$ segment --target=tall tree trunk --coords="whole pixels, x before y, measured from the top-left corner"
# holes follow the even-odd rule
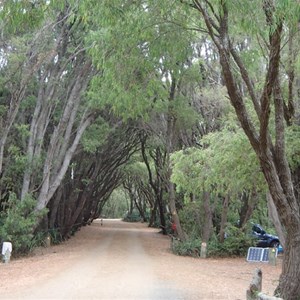
[[[165,211],[163,197],[162,189],[161,188],[158,196],[157,194],[157,202],[159,214],[160,222],[163,234],[167,234],[166,228]]]
[[[259,200],[257,192],[254,189],[252,192],[248,191],[243,191],[241,197],[242,206],[240,212],[240,218],[239,227],[243,229],[245,229],[244,228],[251,217],[254,210]]]
[[[186,241],[187,237],[186,233],[182,229],[176,206],[175,189],[175,185],[171,181],[171,176],[172,170],[171,168],[170,157],[175,147],[174,143],[175,139],[175,131],[176,117],[173,110],[173,103],[175,99],[175,96],[177,83],[175,78],[172,78],[170,89],[169,102],[168,106],[167,125],[166,147],[167,157],[167,174],[166,178],[168,191],[169,201],[173,222],[175,223],[178,236],[181,241]]]
[[[87,127],[89,126],[92,120],[92,116],[86,117],[88,118],[83,118],[81,123],[78,128],[77,132],[73,141],[66,153],[63,161],[57,174],[51,174],[51,168],[52,162],[49,158],[53,156],[50,151],[50,156],[46,159],[44,167],[43,176],[43,180],[42,184],[37,201],[36,210],[39,211],[45,208],[59,186],[62,182],[63,178],[66,173],[74,153],[78,145],[82,135]],[[50,182],[50,176],[52,180]]]
[[[283,20],[272,15],[276,10],[276,2],[271,0],[263,1],[266,16],[270,30],[268,49],[269,53],[265,81],[260,100],[258,97],[248,73],[229,36],[229,13],[226,1],[220,1],[220,13],[216,24],[208,13],[213,6],[210,2],[209,10],[203,3],[208,1],[193,0],[195,7],[201,14],[205,22],[209,34],[218,50],[225,83],[230,100],[243,129],[249,140],[259,160],[261,168],[267,183],[281,222],[287,231],[286,244],[282,272],[277,290],[285,300],[298,300],[300,293],[299,279],[300,275],[300,212],[299,203],[295,195],[290,170],[287,162],[285,150],[284,107],[279,81],[279,71],[281,47],[281,37],[283,30]],[[236,79],[236,66],[238,67],[241,77],[245,83],[259,121],[259,132],[257,132],[238,87]],[[274,100],[275,114],[275,143],[273,144],[269,127],[272,95]],[[232,58],[236,64],[232,67]]]
[[[266,196],[267,198],[267,203],[269,215],[272,221],[278,235],[281,245],[285,248],[286,233],[285,232],[284,228],[283,228],[279,218],[278,213],[271,195],[268,191]]]
[[[228,194],[223,198],[222,212],[221,216],[220,233],[220,238],[219,236],[220,243],[223,243],[225,238],[225,227],[227,222],[228,208],[229,204],[229,200],[230,198]]]
[[[163,196],[163,180],[162,171],[164,167],[163,165],[162,156],[160,149],[156,148],[152,157],[155,163],[156,175],[156,179],[152,173],[146,152],[146,141],[147,137],[145,135],[141,140],[141,150],[144,162],[147,168],[148,173],[148,177],[149,183],[152,188],[154,192],[155,199],[155,203],[152,212],[152,216],[150,222],[151,225],[155,221],[157,209],[158,208],[160,223],[162,230],[163,234],[167,234],[166,230],[166,226]]]
[[[155,201],[153,205],[153,206],[150,207],[151,209],[149,224],[149,228],[150,227],[154,226],[157,216],[157,210],[158,202],[156,198]]]
[[[183,230],[181,226],[179,217],[177,213],[175,198],[175,188],[174,184],[170,181],[169,182],[168,190],[169,196],[169,201],[172,218],[173,221],[176,226],[176,231],[180,240],[182,241],[186,241],[187,237],[186,233]]]

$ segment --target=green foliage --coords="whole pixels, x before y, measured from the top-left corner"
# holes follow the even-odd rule
[[[243,189],[252,190],[254,186],[258,190],[265,188],[264,181],[256,156],[249,143],[244,133],[239,129],[235,131],[225,130],[207,135],[202,141],[208,146],[206,153],[206,161],[210,167],[210,171],[207,177],[206,186],[214,185],[214,187],[217,187],[218,191],[239,193]],[[236,178],[233,182],[232,178]]]
[[[49,228],[49,233],[51,240],[51,244],[55,245],[61,243],[62,239],[62,236],[58,229],[54,228],[50,229]]]
[[[15,194],[11,193],[8,201],[4,205],[3,210],[0,215],[0,221],[1,225],[0,230],[0,236],[2,241],[8,241],[12,242],[13,248],[13,254],[15,255],[28,252],[34,247],[41,242],[43,238],[39,235],[34,236],[34,230],[37,224],[40,219],[46,212],[46,210],[37,213],[34,210],[36,204],[36,200],[31,197],[28,194],[22,202],[17,198]]]
[[[176,185],[177,190],[188,194],[192,192],[198,195],[202,189],[205,173],[204,171],[206,166],[205,167],[204,153],[201,149],[193,148],[188,148],[174,153],[171,155],[172,169],[172,174],[171,179]]]
[[[201,240],[199,239],[190,239],[184,242],[173,238],[171,241],[171,248],[172,252],[176,254],[181,256],[185,256],[200,257],[201,247]]]
[[[98,118],[85,132],[81,140],[81,144],[83,145],[85,151],[89,152],[90,153],[95,153],[99,147],[104,144],[107,137],[110,131],[109,125],[101,118]]]
[[[287,155],[289,163],[292,169],[295,170],[300,164],[300,126],[296,125],[295,125],[288,127],[286,131],[286,141]]]
[[[220,242],[217,235],[213,234],[208,243],[208,249],[207,255],[211,257],[217,256],[218,257],[245,256],[247,252],[248,248],[255,245],[255,241],[250,233],[250,229],[244,230],[240,229],[229,223],[228,223],[226,227],[226,240],[222,243]],[[171,248],[173,252],[178,255],[198,257],[200,256],[201,248],[201,238],[195,235],[190,237],[187,241],[183,242],[173,238],[171,242]]]
[[[51,1],[32,1],[22,0],[18,1],[12,0],[6,0],[3,5],[1,2],[0,18],[2,21],[2,25],[7,33],[22,33],[26,32],[31,29],[36,27],[40,24],[44,17],[44,12],[48,5]]]
[[[105,204],[102,210],[101,214],[103,217],[110,218],[122,218],[127,210],[128,210],[128,201],[126,193],[122,188],[117,188],[119,189],[114,190]]]
[[[131,213],[129,212],[126,213],[123,217],[123,221],[130,222],[137,222],[141,221],[141,217],[139,211],[134,209]]]
[[[93,79],[89,96],[102,107],[109,106],[113,112],[124,119],[137,118],[148,119],[153,111],[162,113],[167,110],[171,76],[181,81],[186,75],[192,82],[192,78],[189,70],[190,66],[187,62],[191,58],[193,51],[191,39],[196,35],[191,31],[186,31],[179,25],[166,21],[171,15],[186,23],[187,19],[184,12],[176,5],[171,6],[167,3],[158,3],[154,1],[150,1],[146,4],[139,1],[135,2],[129,1],[105,1],[100,4],[96,3],[85,3],[81,4],[82,14],[89,7],[93,6],[91,14],[86,17],[95,24],[93,29],[86,38],[86,43],[90,46],[89,51],[95,66],[101,71],[101,75]],[[186,99],[178,98],[181,113],[186,109],[186,116],[190,111]],[[182,120],[183,124],[188,122],[188,117]],[[199,76],[194,76],[193,80],[195,83]],[[101,94],[101,100],[99,103],[99,94]]]
[[[206,135],[201,142],[206,146],[201,149],[192,148],[183,150],[172,154],[171,159],[173,166],[173,171],[171,179],[182,192],[199,194],[203,189],[217,193],[228,193],[235,194],[239,193],[244,189],[251,190],[255,187],[258,190],[265,190],[265,184],[256,156],[243,132],[239,129],[234,131],[226,129]]]
[[[5,114],[7,112],[7,108],[6,105],[0,105],[0,117],[2,118]]]
[[[135,157],[133,156],[130,162],[125,166],[124,166],[123,170],[122,170],[124,174],[130,178],[135,181],[143,182],[147,184],[148,182],[148,171],[146,166],[144,162],[136,161],[134,160],[141,158],[137,156]]]
[[[220,243],[216,235],[211,238],[208,244],[208,255],[211,256],[225,257],[230,256],[245,256],[249,247],[254,246],[255,242],[253,238],[249,233],[251,231],[245,231],[240,228],[238,228],[233,225],[228,223],[226,227],[226,233],[227,237],[225,238],[224,243]]]
[[[19,147],[15,145],[10,145],[9,149],[8,149],[10,165],[9,166],[7,169],[7,176],[10,176],[15,178],[22,175],[25,169],[27,164],[27,160],[26,156],[22,153],[22,149]]]
[[[182,228],[189,238],[193,239],[202,238],[201,233],[202,235],[201,229],[203,226],[204,219],[203,216],[203,209],[200,202],[192,202],[188,203],[178,212]]]
[[[18,132],[18,134],[19,134],[21,138],[26,138],[30,136],[29,125],[27,124],[16,124],[15,127]]]
[[[176,114],[177,120],[176,125],[178,128],[178,130],[190,129],[191,128],[196,124],[199,118],[199,114],[197,113],[193,107],[189,106],[183,105],[186,101],[187,100],[183,97],[180,96],[176,98],[174,103],[173,103]]]

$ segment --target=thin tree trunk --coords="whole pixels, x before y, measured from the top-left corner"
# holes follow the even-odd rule
[[[181,226],[179,217],[177,213],[176,205],[175,200],[175,189],[174,185],[170,180],[169,185],[168,191],[169,193],[169,201],[172,218],[176,226],[176,230],[179,238],[181,241],[186,241],[187,237],[186,233],[183,230]]]
[[[77,132],[72,144],[67,151],[63,162],[57,174],[53,174],[51,177],[53,178],[50,183],[51,167],[51,160],[47,159],[44,168],[43,177],[43,181],[36,206],[36,210],[39,211],[45,208],[52,197],[61,183],[65,174],[66,174],[68,168],[71,160],[76,149],[78,145],[82,135],[87,127],[89,126],[92,120],[92,116],[82,120],[81,124],[78,128]],[[49,157],[52,157],[51,152]]]
[[[240,213],[240,218],[239,227],[243,229],[245,229],[244,228],[251,217],[254,210],[259,200],[258,195],[256,191],[248,192],[250,191],[243,191],[241,197],[242,203],[242,207]]]
[[[229,204],[229,200],[230,198],[228,194],[223,198],[223,204],[221,217],[220,232],[220,238],[219,236],[220,243],[224,243],[225,235],[225,227],[227,222],[228,208]]]
[[[168,191],[169,201],[170,208],[173,221],[175,223],[178,236],[181,241],[187,240],[187,235],[183,230],[181,226],[180,220],[177,212],[175,194],[175,185],[171,181],[171,176],[172,170],[171,168],[170,157],[174,148],[175,131],[176,117],[173,111],[173,102],[175,98],[176,86],[176,81],[173,77],[171,84],[170,90],[169,101],[167,121],[167,132],[166,141],[167,163],[167,174],[166,178]]]
[[[268,191],[266,196],[267,198],[267,203],[268,207],[269,215],[272,221],[278,235],[281,244],[285,249],[285,245],[286,235],[278,216],[277,210],[271,195]]]

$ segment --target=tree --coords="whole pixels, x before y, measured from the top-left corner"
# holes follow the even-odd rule
[[[172,182],[170,182],[171,167],[169,163],[169,157],[172,151],[179,147],[179,128],[185,112],[185,120],[191,120],[194,111],[188,102],[188,98],[185,93],[188,78],[192,79],[195,71],[190,68],[193,50],[190,33],[183,35],[183,30],[177,25],[163,20],[169,13],[182,22],[186,21],[180,10],[172,12],[167,4],[158,5],[155,1],[138,2],[126,1],[117,1],[112,5],[108,5],[101,9],[101,18],[97,17],[99,29],[94,33],[100,38],[95,47],[102,50],[102,57],[98,51],[91,51],[94,63],[104,69],[104,79],[99,84],[96,77],[93,82],[94,92],[100,87],[109,93],[105,104],[112,108],[115,113],[126,119],[132,118],[141,119],[149,124],[154,120],[159,119],[160,125],[158,129],[162,147],[158,150],[157,154],[166,155],[164,165],[160,166],[161,186],[168,191],[169,203],[180,238],[184,240],[184,234],[181,230],[175,200],[175,189]],[[161,220],[164,224],[163,216],[164,204],[159,202]],[[162,199],[161,187],[157,187],[160,195],[157,199]],[[181,43],[174,43],[175,39]],[[103,18],[104,14],[108,18]]]
[[[51,60],[51,52],[48,48],[43,54],[38,57],[35,41],[41,37],[39,27],[44,18],[44,4],[35,9],[28,3],[20,2],[16,3],[13,1],[6,1],[5,4],[0,3],[1,10],[0,15],[1,21],[0,25],[1,35],[0,41],[1,53],[0,61],[1,81],[1,110],[0,165],[0,175],[3,171],[3,159],[7,142],[8,136],[15,122],[21,103],[25,101],[26,97],[30,94],[29,88],[31,83],[32,77],[45,61]],[[28,43],[28,39],[32,39],[32,43]]]
[[[212,226],[205,226],[214,222],[214,233],[218,236],[221,243],[224,243],[225,227],[228,222],[244,231],[247,229],[247,223],[250,219],[254,210],[257,206],[259,199],[266,195],[266,187],[255,154],[251,148],[250,144],[240,128],[231,124],[229,127],[225,127],[221,130],[204,136],[201,141],[204,146],[200,148],[188,148],[173,153],[171,157],[173,167],[173,171],[171,179],[176,185],[178,190],[182,191],[188,200],[191,193],[194,195],[193,201],[201,205],[205,220],[202,225],[203,229],[203,235],[207,243],[212,233]],[[225,114],[224,119],[229,117]]]
[[[122,168],[129,160],[131,156],[139,150],[139,131],[132,127],[123,125],[121,122],[116,128],[107,130],[100,144],[95,148],[90,145],[101,136],[102,128],[93,129],[93,126],[87,130],[86,134],[81,143],[81,151],[77,151],[72,160],[71,165],[68,169],[67,175],[49,204],[49,226],[50,230],[57,230],[63,238],[68,237],[77,228],[91,222],[100,216],[105,205],[114,189],[119,187],[124,179]]]
[[[4,16],[7,27],[18,32],[17,39],[8,46],[5,53],[7,58],[4,68],[14,75],[5,82],[8,92],[3,104],[8,107],[5,119],[0,145],[0,170],[2,166],[2,158],[8,134],[14,126],[28,132],[23,135],[21,142],[15,138],[13,147],[19,147],[21,155],[26,162],[23,168],[23,181],[19,197],[24,200],[26,195],[30,194],[37,199],[36,210],[43,210],[47,205],[62,181],[81,138],[84,132],[94,119],[96,115],[89,105],[85,93],[95,71],[86,52],[86,46],[80,36],[85,30],[80,16],[76,15],[76,5],[54,2],[29,5],[27,1],[21,1],[17,3],[8,1],[4,4],[1,12]],[[40,16],[32,26],[28,26],[27,33],[17,27],[15,22],[20,25],[31,19],[33,15]],[[14,56],[18,57],[16,67],[13,60]],[[23,41],[26,46],[21,46]],[[22,111],[18,108],[22,105]]]
[[[164,170],[165,166],[166,154],[162,147],[156,145],[155,149],[149,151],[154,165],[154,170],[152,170],[151,166],[146,149],[146,142],[148,137],[145,133],[141,138],[141,151],[142,157],[147,169],[148,177],[148,181],[154,194],[154,201],[151,206],[151,217],[150,221],[151,221],[149,225],[153,226],[156,218],[156,212],[158,207],[161,228],[163,233],[165,234],[167,233],[165,213],[165,206],[166,204],[164,200],[165,183],[164,176]]]
[[[190,2],[191,7],[199,12],[205,23],[207,32],[218,50],[220,62],[222,68],[224,83],[226,85],[229,97],[242,127],[250,142],[259,160],[260,165],[279,215],[281,221],[287,232],[286,246],[282,273],[277,291],[284,299],[295,300],[299,298],[300,288],[298,284],[300,260],[300,214],[299,201],[296,197],[290,168],[287,161],[285,147],[285,114],[286,106],[281,88],[280,68],[282,49],[282,39],[285,33],[283,27],[286,22],[291,22],[291,9],[298,14],[299,10],[299,4],[283,1],[276,2],[270,1],[264,1],[260,3],[247,3],[247,8],[256,10],[259,17],[265,16],[265,25],[269,30],[268,36],[264,83],[258,95],[259,87],[251,78],[241,56],[236,49],[231,29],[233,16],[233,9],[231,1],[202,1],[194,0]],[[244,82],[244,86],[256,112],[257,124],[251,118],[245,102],[246,98],[241,92],[238,83],[238,78]],[[271,112],[274,107],[274,133],[272,135]],[[264,26],[261,18],[261,23],[257,26]],[[262,7],[258,12],[257,7]]]

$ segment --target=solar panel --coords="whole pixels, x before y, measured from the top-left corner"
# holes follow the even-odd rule
[[[268,262],[269,260],[269,248],[265,248],[263,252],[261,261],[264,262]]]
[[[261,261],[262,254],[264,249],[262,248],[251,247],[248,249],[247,260],[248,261]]]
[[[260,262],[269,262],[269,249],[271,248],[266,248],[250,247],[248,250],[247,257],[247,261]],[[277,255],[277,249],[275,249],[276,253],[275,254],[275,258]],[[273,252],[273,249],[272,250]]]

